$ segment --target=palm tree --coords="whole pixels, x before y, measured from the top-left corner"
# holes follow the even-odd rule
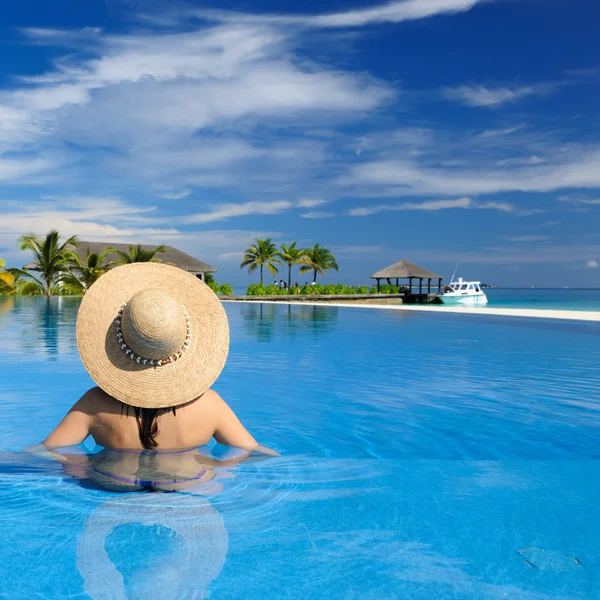
[[[68,268],[68,273],[62,276],[60,280],[64,285],[75,293],[83,295],[96,280],[107,271],[108,265],[105,264],[106,256],[112,251],[107,247],[101,253],[93,253],[88,245],[85,259],[83,262],[77,254]]]
[[[140,245],[135,246],[129,246],[128,252],[124,252],[120,250],[109,248],[105,249],[107,253],[116,253],[119,257],[111,262],[109,266],[116,266],[133,263],[144,262],[161,262],[160,258],[156,257],[156,254],[166,252],[166,247],[161,245],[152,250],[146,250]]]
[[[319,244],[315,244],[312,248],[305,250],[305,256],[298,262],[303,265],[300,269],[300,273],[304,273],[313,271],[313,281],[316,282],[319,272],[324,278],[325,274],[325,271],[332,269],[339,271],[339,267],[332,253],[327,248],[319,246]]]
[[[260,267],[260,282],[263,286],[263,266],[266,266],[272,275],[278,272],[277,264],[282,264],[276,257],[278,254],[276,246],[272,242],[271,238],[267,238],[263,240],[255,239],[256,243],[251,245],[244,253],[244,259],[239,268],[248,267],[249,274]]]
[[[5,265],[5,261],[2,259],[0,259],[0,294],[6,294],[11,292],[7,290],[11,290],[14,283],[14,276],[9,272],[4,269]]]
[[[59,234],[56,230],[52,230],[44,238],[30,234],[19,237],[20,250],[24,251],[29,250],[33,252],[36,265],[44,285],[44,292],[46,296],[51,296],[53,288],[58,281],[60,277],[67,269],[68,264],[74,260],[76,247],[78,242],[76,236],[71,237],[61,244]]]
[[[0,282],[3,283],[7,284],[11,284],[13,280],[13,277],[8,272],[4,270],[5,265],[5,261],[4,260],[0,258]]]
[[[21,269],[12,268],[0,273],[0,294],[5,295],[22,295],[26,296],[41,295],[45,295],[45,289],[41,282],[28,272]]]
[[[293,265],[299,264],[306,254],[306,250],[301,248],[296,248],[297,242],[295,242],[289,246],[282,244],[280,249],[276,254],[282,261],[288,265],[288,290],[291,286],[291,273]]]

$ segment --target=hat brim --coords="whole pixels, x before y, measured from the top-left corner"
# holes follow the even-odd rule
[[[84,366],[97,385],[108,394],[128,405],[150,408],[162,408],[176,406],[192,401],[208,390],[219,376],[226,362],[229,346],[229,328],[226,313],[216,294],[199,278],[179,268],[159,263],[132,263],[112,269],[100,277],[85,294],[78,313],[76,331],[78,349]],[[146,289],[162,290],[182,304],[191,318],[192,340],[185,354],[175,362],[160,366],[143,365],[132,360],[122,351],[117,339],[115,319],[120,307],[135,294]]]

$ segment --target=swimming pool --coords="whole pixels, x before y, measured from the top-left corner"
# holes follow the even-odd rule
[[[258,439],[282,452],[282,457],[223,470],[205,497],[185,494],[119,494],[82,486],[56,464],[10,460],[14,452],[41,440],[74,401],[91,383],[78,359],[74,338],[77,299],[0,298],[0,335],[4,355],[0,393],[0,559],[1,596],[9,598],[248,598],[549,599],[600,598],[600,519],[597,508],[600,491],[600,324],[327,307],[227,303],[232,333],[230,359],[216,387]]]

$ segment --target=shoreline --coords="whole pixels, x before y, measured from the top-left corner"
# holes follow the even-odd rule
[[[480,307],[476,308],[426,305],[382,304],[351,302],[338,303],[334,302],[285,301],[281,300],[276,301],[268,300],[230,300],[222,299],[223,302],[233,302],[280,304],[287,304],[301,306],[322,306],[356,308],[405,311],[410,312],[428,312],[464,315],[474,314],[479,315],[525,318],[539,318],[591,322],[600,322],[600,311],[588,311],[545,309],[527,309]]]

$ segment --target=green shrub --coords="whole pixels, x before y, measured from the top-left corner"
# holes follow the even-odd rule
[[[298,291],[294,285],[288,289],[279,287],[272,284],[265,287],[258,284],[251,284],[248,288],[246,294],[250,296],[301,295],[338,295],[345,294],[349,295],[377,293],[376,287],[370,288],[367,286],[346,286],[343,284],[314,284],[316,285],[304,284]],[[381,293],[397,293],[397,289],[395,286],[381,285]],[[221,294],[226,295],[231,295],[231,286],[226,286],[229,293],[223,292],[224,285],[219,288]]]
[[[206,284],[210,287],[215,294],[217,293],[219,287],[217,283],[214,280]]]
[[[252,284],[247,288],[246,295],[251,296],[262,296],[266,294],[265,287],[261,284]]]
[[[218,289],[218,293],[221,295],[228,296],[232,296],[233,294],[232,286],[229,284],[221,284]]]
[[[397,294],[398,292],[398,287],[397,287],[393,285],[382,284],[380,287],[380,293],[383,294]]]

